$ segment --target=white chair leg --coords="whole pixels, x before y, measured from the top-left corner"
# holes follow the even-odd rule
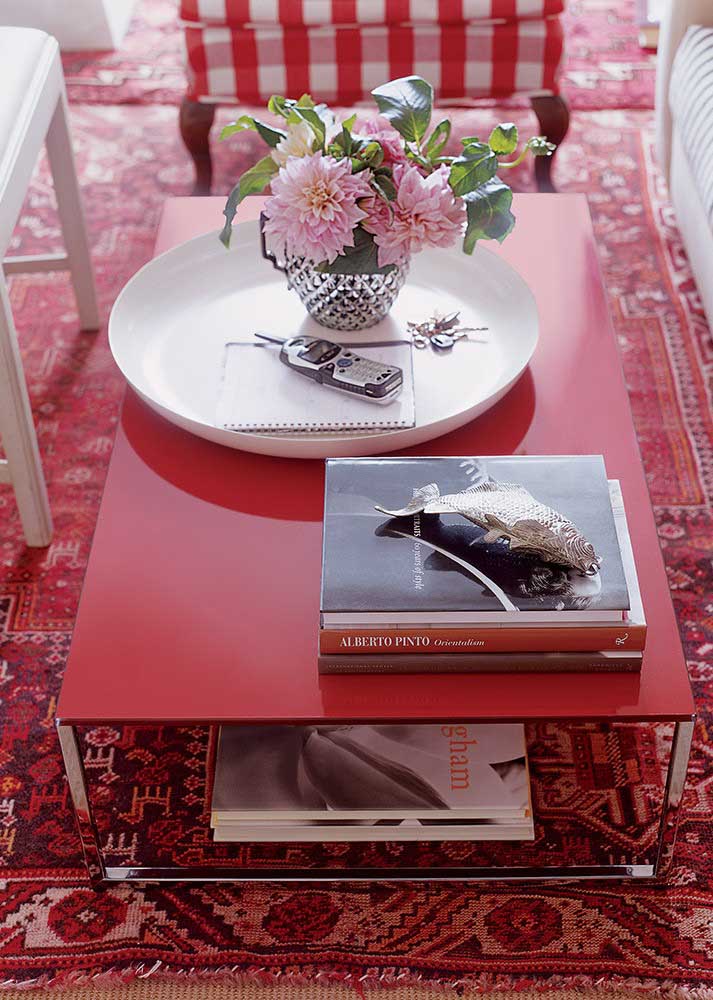
[[[0,432],[27,544],[40,547],[49,545],[52,537],[52,521],[28,394],[6,284],[0,268]]]
[[[88,238],[83,212],[69,127],[66,98],[62,90],[46,138],[46,146],[54,183],[58,207],[71,274],[77,300],[78,310],[82,329],[97,329],[100,325],[99,313]]]

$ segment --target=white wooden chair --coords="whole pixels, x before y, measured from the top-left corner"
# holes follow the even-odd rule
[[[18,272],[69,269],[74,287],[82,329],[96,329],[100,324],[88,242],[83,216],[68,125],[66,98],[58,45],[53,37],[34,29],[0,27],[0,262],[0,434],[6,458],[0,464],[0,481],[13,484],[27,545],[48,546],[52,535],[52,521],[38,447],[6,284],[4,276]],[[46,145],[67,253],[24,257],[4,257],[25,197],[32,171],[44,141]]]

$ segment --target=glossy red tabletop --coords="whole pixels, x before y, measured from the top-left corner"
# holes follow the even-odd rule
[[[621,479],[649,626],[648,643],[641,674],[318,676],[317,659],[323,472],[322,462],[267,458],[213,445],[174,427],[128,391],[112,456],[57,715],[64,722],[348,721],[352,720],[689,719],[693,703],[604,293],[586,199],[577,195],[521,195],[516,198],[517,228],[502,248],[493,247],[517,268],[535,292],[541,319],[541,338],[530,368],[500,404],[468,425],[421,448],[421,454],[446,455],[604,453],[609,477]],[[220,225],[223,201],[214,199],[177,199],[166,204],[156,253]],[[239,211],[241,220],[258,215],[260,199],[253,199]]]

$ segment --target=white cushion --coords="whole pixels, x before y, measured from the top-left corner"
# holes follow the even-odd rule
[[[710,226],[713,227],[713,27],[691,26],[687,31],[677,51],[673,66],[669,94],[669,102],[676,132],[689,165],[692,178]]]
[[[688,157],[683,151],[678,132],[674,127],[672,146],[671,175],[670,189],[672,202],[675,210],[677,224],[682,236],[695,279],[711,328],[713,328],[713,230],[704,223],[704,211],[690,167]]]
[[[13,27],[0,27],[0,257],[4,248],[26,189],[29,178],[59,96],[61,83],[61,70],[58,45],[54,38],[39,30]]]
[[[32,113],[41,96],[52,61],[58,55],[58,45],[54,38],[39,30],[13,27],[0,27],[0,77],[2,85],[0,89],[0,165],[11,145],[14,135],[27,127],[26,117]],[[0,167],[0,176],[4,173]]]

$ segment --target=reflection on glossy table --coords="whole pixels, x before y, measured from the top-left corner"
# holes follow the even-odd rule
[[[72,726],[79,723],[168,722],[181,723],[418,720],[667,720],[685,724],[676,734],[689,742],[693,703],[601,277],[586,199],[577,195],[517,195],[517,228],[502,247],[495,247],[524,277],[536,294],[541,324],[540,340],[529,370],[498,405],[472,423],[427,445],[428,455],[603,453],[609,477],[621,480],[649,629],[641,674],[503,674],[318,676],[317,659],[323,470],[322,462],[270,458],[228,449],[193,436],[162,419],[129,391],[123,406],[57,713],[68,763],[75,768]],[[157,243],[157,253],[220,225],[222,198],[178,199],[167,203]],[[240,219],[257,216],[262,199],[251,199],[240,207]],[[258,573],[240,572],[245,564],[260,566]]]

